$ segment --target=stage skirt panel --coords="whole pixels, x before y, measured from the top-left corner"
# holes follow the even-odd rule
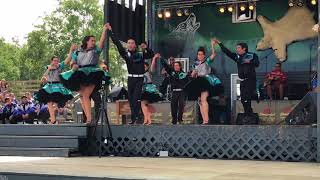
[[[73,97],[72,92],[68,89],[64,87],[61,83],[47,83],[46,85],[35,94],[34,98],[41,103],[45,103],[52,102],[57,103],[59,107],[64,107],[67,101],[71,100]]]
[[[102,81],[103,79],[109,81],[106,83],[110,83],[110,75],[106,72],[103,71],[100,67],[96,66],[88,66],[86,67],[82,67],[75,71],[74,70],[70,70],[60,74],[60,78],[62,83],[64,86],[72,91],[76,91],[80,90],[80,85],[82,85],[86,86],[92,84],[96,85],[97,86],[101,86]]]
[[[148,83],[150,84],[145,84],[143,85],[142,98],[140,99],[148,101],[150,103],[154,103],[162,100],[162,95],[157,88],[155,84],[154,84]]]
[[[199,96],[200,97],[202,92],[208,91],[209,93],[209,97],[216,96],[222,93],[223,89],[221,81],[214,75],[212,74],[210,74],[205,76],[194,78],[187,83],[184,88],[185,91],[189,100],[197,100]]]

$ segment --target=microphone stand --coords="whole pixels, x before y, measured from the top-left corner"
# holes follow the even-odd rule
[[[311,83],[312,79],[312,49],[316,44],[313,43],[309,45],[309,89],[311,92],[312,88],[312,81]]]
[[[269,56],[274,53],[274,49],[273,51],[269,53],[262,58],[262,60],[265,60],[265,65],[266,63],[265,70],[265,74],[269,73],[268,72],[267,68],[268,70],[268,61],[267,61]]]

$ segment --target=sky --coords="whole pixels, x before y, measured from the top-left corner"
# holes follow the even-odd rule
[[[4,38],[8,42],[12,42],[12,38],[18,39],[21,45],[27,40],[25,38],[29,32],[30,32],[34,29],[34,25],[42,22],[40,17],[46,14],[50,14],[58,5],[58,0],[1,0],[0,13],[0,24],[1,22],[0,31],[0,37]],[[99,0],[102,5],[104,0]]]

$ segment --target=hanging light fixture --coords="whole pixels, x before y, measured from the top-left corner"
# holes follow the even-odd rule
[[[161,18],[159,19],[163,18],[163,15],[161,9],[158,9],[157,14],[158,18]]]
[[[240,11],[242,11],[242,12],[246,10],[246,8],[245,4],[240,4],[240,8],[239,6]]]
[[[255,6],[254,2],[250,2],[252,3],[249,3],[248,9],[251,11],[253,11],[255,7]]]
[[[311,4],[314,5],[318,4],[317,3],[317,1],[315,0],[311,0]]]
[[[189,16],[190,14],[189,9],[184,9],[184,12],[185,16]]]
[[[298,0],[297,6],[298,5],[300,7],[304,6],[303,5],[303,0]]]
[[[164,14],[165,18],[170,18],[171,17],[171,13],[170,10],[166,9],[165,8]]]
[[[223,6],[222,5],[219,9],[220,14],[221,13],[224,13],[225,11],[225,7]]]
[[[181,17],[183,14],[182,10],[180,9],[179,8],[176,12],[177,16]]]
[[[227,10],[230,12],[233,12],[233,7],[234,6],[230,5]]]
[[[294,5],[294,0],[289,0],[288,3],[289,7],[293,7]]]

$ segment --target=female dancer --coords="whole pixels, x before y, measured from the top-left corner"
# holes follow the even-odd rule
[[[195,78],[189,82],[186,86],[185,89],[188,93],[188,97],[198,97],[199,101],[200,110],[203,121],[202,125],[203,124],[205,125],[209,123],[209,106],[207,100],[207,98],[213,95],[217,89],[215,86],[220,86],[221,88],[221,81],[211,73],[212,70],[210,65],[213,61],[215,56],[214,45],[212,41],[212,53],[210,57],[206,58],[205,53],[205,49],[202,47],[199,48],[197,54],[197,59],[194,65],[194,68],[191,74],[191,78]]]
[[[161,96],[162,96],[160,92],[158,90],[155,84],[152,84],[152,81],[151,72],[154,72],[155,68],[156,60],[157,59],[160,57],[160,54],[156,54],[153,58],[152,60],[151,69],[149,65],[149,64],[145,62],[144,66],[145,68],[144,78],[144,82],[141,100],[141,107],[144,117],[144,123],[142,124],[149,125],[151,124],[152,107],[148,106],[148,104],[160,101],[162,99]]]
[[[65,61],[61,63],[59,62],[59,58],[55,57],[55,56],[51,58],[51,64],[47,66],[47,69],[42,78],[42,83],[46,83],[35,95],[35,99],[41,103],[47,104],[50,116],[50,124],[55,124],[57,123],[55,115],[56,108],[63,108],[68,100],[71,100],[73,97],[71,91],[67,89],[62,85],[60,81],[59,74],[63,72],[64,67],[70,63],[72,53],[77,47],[76,45],[72,45],[69,52],[68,56]]]
[[[106,31],[107,29],[105,24],[103,29],[98,46],[96,46],[96,38],[92,35],[84,37],[81,47],[72,54],[72,60],[71,64],[72,70],[65,72],[60,75],[62,83],[68,88],[73,91],[78,91],[80,95],[81,103],[82,107],[87,118],[86,123],[88,125],[92,125],[91,104],[90,96],[95,88],[96,86],[100,86],[103,78],[105,74],[103,70],[99,66],[99,56],[102,50],[106,36]]]

